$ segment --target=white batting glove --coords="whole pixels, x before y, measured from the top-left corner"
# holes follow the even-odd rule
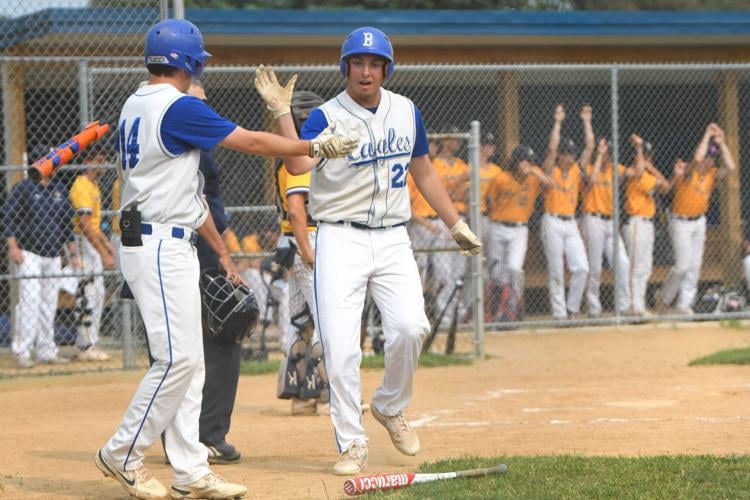
[[[284,88],[281,86],[272,67],[265,67],[261,64],[256,70],[256,76],[254,81],[256,89],[265,102],[268,109],[272,112],[275,119],[277,119],[285,114],[290,113],[291,109],[290,105],[294,88],[297,78],[296,74],[291,77]]]
[[[336,123],[328,127],[314,139],[310,141],[310,148],[309,157],[322,157],[327,159],[331,159],[345,157],[355,149],[359,143],[359,138],[353,135],[343,135],[335,133]]]
[[[478,255],[481,251],[482,244],[475,234],[473,233],[465,222],[459,219],[450,230],[452,236],[459,246],[463,255],[470,256]]]

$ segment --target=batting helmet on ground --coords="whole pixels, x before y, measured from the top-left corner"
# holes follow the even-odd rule
[[[259,308],[254,293],[244,285],[235,285],[222,273],[213,269],[207,269],[201,274],[200,283],[204,325],[208,335],[218,341],[229,343],[239,342],[255,328],[259,315]]]
[[[347,68],[346,59],[351,56],[357,54],[370,54],[380,56],[387,60],[386,69],[386,78],[390,78],[394,70],[394,56],[392,44],[386,34],[377,28],[367,27],[362,27],[351,32],[346,38],[341,48],[340,63],[340,70],[343,76],[347,76]]]
[[[196,26],[188,21],[180,19],[167,19],[156,24],[149,31],[146,38],[145,53],[145,65],[155,64],[169,66],[185,70],[193,77],[198,77],[202,74],[206,59],[212,55],[205,51],[202,34]]]
[[[299,90],[293,93],[291,101],[291,109],[294,122],[299,134],[300,129],[312,110],[324,104],[324,100],[318,95],[310,91]]]

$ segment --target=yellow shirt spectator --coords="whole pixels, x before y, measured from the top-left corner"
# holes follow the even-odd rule
[[[454,205],[457,211],[461,214],[466,215],[467,211],[466,196],[468,193],[468,176],[470,169],[469,165],[460,158],[453,157],[450,161],[439,157],[433,160],[433,166],[436,172],[441,179],[448,193],[454,201]]]
[[[613,212],[613,170],[611,162],[605,170],[600,170],[598,178],[584,195],[582,203],[582,211],[586,213],[593,213],[607,216],[611,216]],[[621,180],[626,170],[625,165],[618,165],[618,175]],[[590,176],[594,169],[593,165],[588,165],[586,169],[588,175]]]
[[[581,172],[578,164],[574,163],[570,168],[567,176],[564,177],[560,167],[554,167],[551,177],[554,184],[546,191],[545,200],[545,212],[555,215],[570,216],[575,216],[579,196],[581,181]]]
[[[483,214],[487,214],[488,209],[487,200],[487,192],[494,179],[503,171],[501,167],[493,162],[489,162],[480,169],[480,209]]]
[[[541,190],[541,183],[537,176],[530,174],[520,181],[509,172],[501,170],[488,187],[487,195],[490,221],[499,222],[527,223],[534,210],[536,200]],[[531,167],[541,175],[545,174],[537,167]]]
[[[705,214],[707,210],[713,188],[715,183],[716,175],[719,169],[714,167],[702,174],[694,169],[689,176],[678,178],[675,187],[675,192],[672,210],[673,214],[685,217],[698,217]]]
[[[75,212],[73,223],[73,228],[76,233],[80,234],[81,230],[79,222],[79,214],[91,214],[91,226],[96,231],[100,231],[101,217],[101,193],[97,182],[90,180],[86,175],[78,175],[70,189],[70,201]]]
[[[655,215],[656,206],[653,194],[657,184],[657,178],[648,171],[644,171],[642,175],[629,179],[626,185],[626,193],[625,210],[628,215],[651,218]]]
[[[277,168],[276,175],[277,187],[276,200],[281,219],[280,226],[282,233],[286,235],[292,235],[292,226],[289,218],[287,196],[296,193],[308,193],[310,188],[311,176],[310,172],[299,175],[291,175],[281,162]],[[316,222],[310,217],[306,202],[305,201],[307,217],[308,231],[316,231]]]

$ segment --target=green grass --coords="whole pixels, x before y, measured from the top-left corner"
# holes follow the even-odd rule
[[[690,366],[697,365],[730,364],[739,364],[741,365],[750,364],[750,347],[746,348],[730,349],[720,351],[694,360],[689,363]]]
[[[610,499],[634,498],[663,499],[700,499],[750,498],[750,456],[715,457],[711,456],[604,457],[562,456],[475,458],[447,460],[421,466],[419,472],[444,472],[494,466],[499,463],[507,463],[509,471],[505,474],[482,477],[450,480],[411,486],[402,490],[372,494],[371,497],[410,499],[548,499],[556,498],[575,499],[605,498]]]
[[[458,365],[468,365],[472,363],[472,358],[468,356],[454,355],[445,355],[428,353],[420,356],[420,367],[426,368],[433,367],[440,367]],[[280,360],[270,360],[266,361],[242,361],[240,369],[240,375],[259,375],[271,373],[277,373],[281,362]],[[375,355],[373,356],[363,356],[361,367],[364,369],[384,369],[384,359],[383,355]]]

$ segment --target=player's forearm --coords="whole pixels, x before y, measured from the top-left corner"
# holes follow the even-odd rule
[[[18,244],[17,240],[15,236],[8,236],[7,239],[7,244],[9,249],[12,250],[19,250],[20,248]]]
[[[209,215],[201,226],[196,229],[197,233],[204,239],[215,252],[219,255],[220,259],[228,257],[229,253],[227,248],[223,240],[217,230],[212,217]]]
[[[696,148],[694,153],[693,160],[696,164],[704,160],[708,151],[708,147],[711,137],[711,133],[707,130],[700,142]]]
[[[295,157],[299,156],[308,157],[310,153],[310,141],[302,141],[298,139],[291,139],[267,132],[251,131],[245,129],[241,127],[237,127],[234,131],[227,136],[219,145],[225,147],[249,154],[270,157]]]
[[[736,169],[736,164],[732,154],[726,143],[721,143],[720,145],[722,161],[724,166],[727,170],[732,171]]]
[[[313,261],[314,253],[310,244],[308,234],[309,234],[306,220],[299,221],[299,218],[293,218],[290,214],[290,221],[292,226],[292,230],[300,255],[305,263]]]
[[[103,256],[108,253],[107,249],[103,244],[99,236],[101,233],[93,228],[90,222],[91,215],[80,215],[79,227],[84,236],[91,244],[98,253]]]

